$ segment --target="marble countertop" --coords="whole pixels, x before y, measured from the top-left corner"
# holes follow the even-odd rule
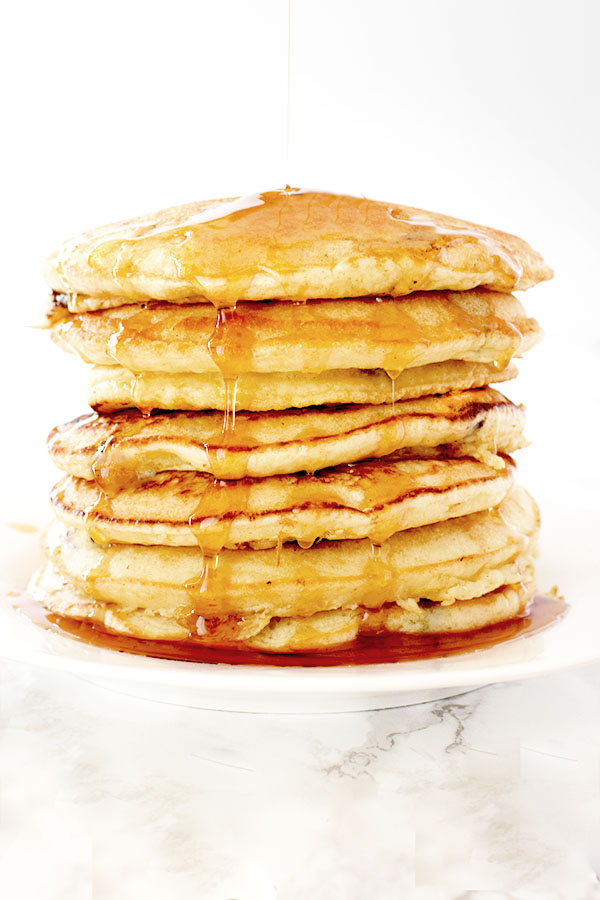
[[[303,900],[405,900],[476,900],[589,900],[600,897],[600,664],[520,683],[486,687],[448,700],[383,711],[315,716],[274,716],[210,712],[131,698],[69,676],[11,663],[0,663],[0,892],[11,900]]]

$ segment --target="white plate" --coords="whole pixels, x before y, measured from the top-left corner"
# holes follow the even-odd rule
[[[40,561],[39,534],[26,534],[5,526],[2,530],[2,581],[0,585],[0,656],[67,672],[112,689],[153,700],[203,708],[255,712],[335,712],[392,707],[455,695],[462,691],[492,683],[528,678],[600,659],[600,604],[595,580],[600,533],[600,516],[594,498],[577,503],[553,500],[542,504],[544,526],[538,583],[542,591],[557,583],[570,606],[566,616],[547,629],[494,647],[444,659],[354,667],[324,668],[278,668],[189,663],[147,658],[89,646],[33,625],[13,608],[31,572]]]

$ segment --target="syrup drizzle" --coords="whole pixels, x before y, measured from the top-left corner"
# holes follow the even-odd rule
[[[210,589],[218,571],[221,551],[231,542],[231,531],[235,516],[231,514],[231,507],[227,483],[213,475],[209,477],[197,507],[190,516],[188,524],[202,553],[202,567],[198,577],[186,582],[185,587],[194,605],[194,609],[188,617],[188,625],[191,634],[201,633],[204,628],[204,620],[197,608]],[[220,372],[223,379],[225,392],[225,405],[221,430],[222,446],[213,457],[213,450],[206,441],[204,445],[211,473],[217,471],[220,461],[218,457],[220,451],[225,457],[236,426],[236,399],[239,374],[252,351],[252,346],[244,337],[243,329],[236,328],[237,307],[217,309],[213,331],[207,342],[207,347],[213,362]],[[237,475],[236,494],[240,495],[236,507],[241,510],[248,510],[250,483],[246,478],[245,460],[234,473],[229,472],[229,478],[233,474]],[[222,584],[225,597],[227,592],[227,583]]]
[[[289,189],[289,182],[290,178],[289,174],[290,166],[291,142],[291,134],[292,92],[291,88],[292,62],[292,0],[288,0],[287,21],[287,98],[286,121],[286,165],[285,169],[286,179],[286,189]]]

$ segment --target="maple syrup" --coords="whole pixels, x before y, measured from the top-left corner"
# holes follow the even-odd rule
[[[535,334],[535,322],[525,319],[515,299],[506,298],[500,303],[480,294],[443,292],[431,294],[415,293],[399,298],[360,297],[334,302],[327,300],[308,300],[301,307],[284,302],[240,302],[231,308],[215,310],[204,302],[177,306],[166,302],[81,314],[54,327],[57,338],[80,354],[85,361],[103,365],[117,363],[134,376],[142,376],[151,356],[157,372],[176,373],[218,372],[231,381],[243,373],[300,372],[306,375],[347,368],[350,350],[358,368],[383,369],[394,379],[406,369],[445,361],[480,350],[482,362],[494,363],[502,370],[523,345],[522,328]],[[493,335],[495,351],[486,350],[488,335]]]
[[[144,428],[145,416],[141,415],[122,420],[117,438],[116,434],[111,434],[104,440],[100,442],[92,458],[91,469],[93,477],[100,490],[107,498],[115,496],[119,491],[138,486],[144,483],[150,475],[138,463],[132,466],[132,461],[124,452],[121,445],[141,434]]]
[[[201,602],[204,594],[208,592],[219,566],[220,555],[223,549],[230,541],[234,517],[231,513],[231,493],[227,488],[227,483],[211,474],[197,506],[189,518],[189,526],[202,553],[202,568],[198,577],[186,583],[185,587],[195,606]],[[251,365],[253,345],[244,336],[244,330],[233,331],[226,326],[236,319],[237,311],[234,307],[217,309],[214,327],[206,346],[214,365],[218,368],[223,379],[225,400],[221,431],[221,446],[214,453],[208,442],[203,442],[211,473],[217,471],[222,458],[227,455],[227,449],[236,427],[236,400],[239,375],[245,365]],[[229,477],[236,476],[235,487],[237,498],[236,509],[247,510],[250,482],[242,476],[246,475],[245,463],[242,459],[242,466],[238,465],[235,472],[229,471]],[[194,607],[188,618],[192,633],[196,631],[197,623],[204,620]]]
[[[428,236],[434,240],[439,237],[446,239],[465,238],[470,239],[484,246],[491,256],[496,258],[501,262],[507,277],[514,279],[514,284],[518,283],[523,274],[523,267],[517,254],[513,253],[502,240],[499,240],[485,230],[472,224],[444,217],[443,225],[439,220],[435,221],[424,211],[411,210],[408,215],[406,209],[395,207],[389,207],[388,212],[391,219],[402,223],[411,229],[406,236],[408,240],[421,241]]]
[[[351,644],[328,650],[288,654],[263,652],[234,646],[210,647],[203,643],[201,637],[180,641],[151,641],[109,633],[88,621],[80,621],[49,612],[40,604],[34,601],[24,602],[18,606],[19,610],[36,624],[50,631],[68,636],[95,646],[116,651],[156,658],[199,663],[286,667],[312,667],[355,666],[435,659],[482,650],[539,633],[559,620],[566,612],[568,608],[563,598],[536,594],[523,614],[508,621],[486,626],[474,631],[443,634],[406,634],[390,633],[359,635]]]

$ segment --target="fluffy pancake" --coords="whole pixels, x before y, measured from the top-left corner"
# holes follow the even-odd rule
[[[506,456],[504,469],[495,469],[473,459],[404,459],[394,456],[328,469],[312,475],[290,475],[222,482],[200,472],[165,472],[137,486],[119,491],[109,498],[95,482],[68,476],[56,485],[51,496],[57,517],[69,526],[82,525],[95,540],[150,545],[197,546],[217,552],[224,548],[246,544],[262,548],[296,540],[304,547],[324,538],[329,541],[366,538],[379,544],[396,532],[472,513],[497,505],[507,495],[514,483],[514,463]]]
[[[459,292],[418,293],[399,298],[375,298],[343,299],[335,303],[313,300],[303,304],[281,303],[240,303],[234,310],[218,311],[206,304],[180,305],[165,303],[127,306],[69,316],[53,325],[53,337],[59,345],[76,352],[86,361],[102,366],[119,365],[134,373],[219,373],[230,379],[247,372],[273,373],[296,372],[312,374],[341,369],[383,369],[396,374],[412,367],[454,360],[462,360],[506,366],[512,357],[529,349],[542,337],[536,320],[527,318],[519,301],[511,295],[481,290]]]
[[[532,582],[507,586],[471,600],[458,601],[451,606],[434,606],[408,610],[393,604],[388,605],[378,610],[360,609],[318,613],[304,619],[296,617],[274,618],[258,633],[245,642],[254,649],[273,652],[290,652],[311,649],[324,649],[354,640],[361,633],[399,632],[420,634],[470,631],[514,618],[524,611],[533,591]]]
[[[523,445],[524,410],[493,389],[485,388],[387,404],[313,408],[260,413],[237,413],[234,430],[223,431],[223,415],[219,412],[175,412],[143,416],[132,410],[110,416],[90,414],[53,429],[48,440],[49,453],[57,466],[70,474],[85,479],[98,478],[110,491],[111,483],[132,482],[127,473],[135,472],[141,481],[166,470],[209,472],[219,478],[259,477],[320,469],[367,458],[383,456],[401,449],[419,450],[444,444],[448,450],[458,444],[456,455],[479,455],[499,452],[510,453]]]
[[[514,363],[502,370],[491,364],[453,360],[446,362],[411,368],[392,378],[382,370],[343,369],[318,374],[290,373],[247,373],[226,382],[219,373],[190,374],[133,373],[119,366],[90,366],[89,404],[92,408],[103,414],[135,407],[147,413],[153,410],[234,410],[259,411],[300,409],[325,404],[347,404],[350,400],[355,404],[392,404],[397,400],[416,398],[497,383],[514,378],[517,372]]]
[[[325,648],[349,642],[360,632],[468,630],[513,617],[523,610],[532,591],[539,516],[534,500],[514,483],[514,464],[507,454],[523,445],[523,410],[486,385],[515,377],[514,359],[538,342],[542,331],[510,293],[553,276],[539,255],[515,236],[424,211],[352,197],[287,189],[248,197],[191,204],[97,230],[68,242],[46,262],[46,276],[54,294],[48,320],[55,341],[91,365],[90,403],[98,412],[55,429],[48,439],[51,456],[67,474],[51,494],[57,519],[45,538],[46,567],[35,581],[36,594],[49,609],[134,637],[205,642],[282,652]]]
[[[324,650],[351,642],[361,633],[401,632],[406,633],[444,633],[470,631],[514,618],[524,612],[534,589],[532,581],[503,587],[478,598],[456,602],[450,606],[426,606],[422,603],[410,611],[392,603],[374,611],[362,607],[317,613],[306,617],[273,617],[253,635],[242,635],[237,620],[211,620],[211,630],[201,635],[194,635],[194,640],[209,646],[239,645],[267,652],[296,652],[310,650]],[[63,616],[95,623],[109,632],[153,640],[186,640],[190,631],[174,618],[151,613],[145,610],[123,611],[113,603],[99,605],[64,580],[49,564],[35,576],[31,585],[32,592],[49,610]]]
[[[447,607],[484,597],[509,585],[529,584],[539,522],[537,507],[525,491],[517,488],[496,508],[395,534],[375,550],[368,541],[325,542],[305,550],[288,543],[279,550],[226,550],[208,568],[200,549],[113,544],[105,547],[96,544],[80,529],[66,530],[56,523],[46,538],[46,552],[52,563],[37,586],[44,603],[52,610],[76,617],[88,617],[138,637],[184,639],[192,632],[215,642],[263,640],[253,646],[266,646],[263,629],[275,629],[275,619],[299,619],[330,611],[359,627],[364,610],[378,611],[377,627],[385,629],[388,617],[392,627],[416,630],[478,627],[486,621],[439,615],[428,624],[429,602]],[[326,626],[323,633],[329,636],[316,646],[339,642],[339,628]],[[300,649],[292,637],[277,650]],[[412,614],[394,618],[388,610]],[[507,618],[519,611],[511,607]]]
[[[121,544],[97,545],[82,528],[67,529],[55,522],[46,537],[46,551],[55,568],[74,585],[101,603],[110,602],[130,611],[141,608],[163,615],[188,616],[193,613],[205,617],[230,615],[303,616],[326,610],[361,606],[377,608],[390,601],[414,608],[415,598],[447,603],[482,595],[502,585],[521,581],[520,569],[531,561],[540,520],[535,503],[522,488],[516,488],[496,508],[396,533],[375,549],[369,540],[323,541],[306,550],[291,542],[275,549],[224,549],[217,558],[205,557],[199,547],[176,547]]]
[[[403,295],[415,290],[467,290],[480,285],[505,291],[527,288],[553,275],[538,254],[517,237],[457,219],[417,209],[343,195],[286,189],[246,197],[193,203],[100,228],[69,241],[46,261],[45,276],[53,290],[71,294],[62,301],[78,312],[151,299],[173,301],[208,300],[218,305],[232,305],[239,300],[335,298],[373,294]]]

